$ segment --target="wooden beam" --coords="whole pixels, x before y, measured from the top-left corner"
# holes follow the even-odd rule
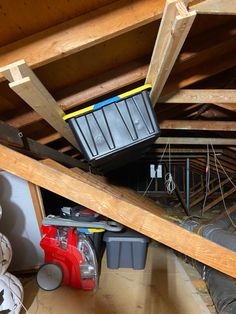
[[[62,118],[65,114],[63,110],[59,107],[54,99],[39,80],[32,70],[28,67],[24,60],[21,60],[14,63],[8,65],[4,67],[0,68],[0,73],[2,73],[6,78],[10,82],[9,87],[15,92],[32,108],[56,130],[65,138],[75,147],[78,148],[78,145],[74,136],[70,128]]]
[[[190,137],[161,137],[157,139],[155,143],[158,144],[163,144],[182,145],[204,145],[209,144],[225,146],[236,146],[236,139],[232,138],[208,138]]]
[[[189,12],[182,1],[171,0],[167,0],[157,37],[152,56],[146,80],[146,84],[151,84],[152,88],[150,96],[154,107],[161,93],[169,75],[181,49],[196,16],[196,12]]]
[[[190,208],[197,205],[199,203],[203,200],[204,200],[205,196],[205,194],[202,195],[197,198],[190,204]],[[220,184],[217,184],[216,186],[207,193],[207,197],[211,195],[220,188]],[[221,184],[221,186],[223,186],[229,182],[229,181],[228,177],[227,179],[223,180]]]
[[[64,94],[60,92],[58,99],[59,99],[58,104],[63,110],[67,110],[89,101],[93,100],[97,97],[103,96],[109,93],[114,92],[118,89],[140,81],[146,77],[148,66],[145,60],[140,60],[109,71],[86,81],[82,82],[71,91],[66,89]],[[218,43],[193,55],[185,54],[181,55],[181,65],[184,69],[176,75],[176,79],[170,81],[166,86],[163,92],[164,95],[169,93],[176,89],[176,86],[183,88],[198,81],[221,72],[236,65],[236,60],[235,55],[232,54],[235,44],[234,40],[230,39],[219,45]],[[41,117],[34,111],[23,114],[19,114],[15,117],[6,121],[11,125],[18,128],[41,120]],[[203,68],[207,67],[207,71],[200,73],[196,72],[199,67]],[[225,106],[230,106],[229,110],[233,110],[231,104],[222,104]],[[217,62],[219,58],[222,62]],[[214,55],[214,59],[211,63],[211,61]],[[187,71],[185,69],[187,65]]]
[[[160,128],[163,129],[173,129],[186,130],[186,131],[190,130],[194,130],[215,131],[236,131],[236,125],[235,121],[216,121],[196,120],[162,120],[160,124]]]
[[[236,15],[236,9],[235,0],[207,0],[202,2],[191,6],[191,10],[192,9],[197,11],[197,13],[204,14],[211,14],[230,15]]]
[[[213,207],[222,201],[222,196],[220,195],[219,197],[214,200],[206,206],[203,208],[203,212],[205,212]],[[226,199],[226,198],[234,193],[236,189],[235,188],[234,186],[233,188],[232,188],[226,192],[224,193],[223,194],[224,199]]]
[[[20,59],[25,59],[27,63],[30,67],[35,68],[83,50],[106,41],[110,39],[147,24],[160,18],[162,14],[164,6],[164,0],[157,1],[153,0],[146,0],[129,2],[125,0],[120,0],[78,17],[61,24],[57,25],[46,30],[23,39],[7,46],[0,48],[0,66],[6,65]]]
[[[161,96],[158,101],[158,102],[163,103],[196,103],[194,104],[203,103],[218,104],[222,103],[225,104],[229,103],[236,104],[236,90],[234,89],[221,89],[223,90],[217,89],[181,89],[172,94]]]
[[[236,253],[204,238],[198,235],[188,231],[169,221],[165,218],[163,210],[155,204],[142,197],[138,197],[135,192],[131,195],[121,188],[110,185],[97,179],[95,181],[91,175],[82,171],[77,174],[65,168],[63,171],[52,164],[50,166],[38,162],[30,158],[13,151],[3,146],[0,146],[0,168],[25,179],[44,188],[83,205],[103,215],[108,217],[136,230],[201,262],[233,277],[236,277],[235,262],[236,264]]]
[[[12,127],[1,121],[0,122],[0,143],[17,148],[23,150],[27,155],[27,152],[37,157],[42,159],[49,158],[61,163],[69,167],[79,167],[85,170],[89,170],[88,165],[78,160],[74,159],[69,156],[59,152],[47,146],[41,144],[31,139],[26,137],[17,129]]]

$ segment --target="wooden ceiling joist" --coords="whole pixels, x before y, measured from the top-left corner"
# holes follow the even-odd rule
[[[232,138],[209,138],[191,137],[161,137],[157,139],[155,143],[158,144],[163,144],[182,145],[204,145],[208,144],[226,146],[236,146],[236,139]]]
[[[35,68],[65,57],[115,37],[156,20],[160,19],[164,6],[164,0],[157,1],[153,0],[134,1],[130,2],[124,0],[120,0],[73,19],[67,22],[63,23],[4,47],[0,48],[0,66],[6,65],[21,59],[25,59],[27,63],[30,67]]]
[[[195,120],[163,120],[165,121],[161,121],[160,125],[161,129],[171,129],[186,130],[186,131],[190,130],[194,130],[215,131],[236,131],[236,125],[235,121],[217,121]]]
[[[235,265],[236,261],[236,253],[204,238],[196,234],[190,232],[167,220],[164,216],[164,212],[161,208],[142,197],[138,197],[135,193],[129,193],[121,188],[115,187],[87,173],[84,175],[83,170],[77,174],[66,168],[53,166],[53,163],[46,165],[32,159],[3,146],[0,146],[0,168],[20,177],[35,184],[90,208],[97,212],[132,228],[203,263],[227,274],[233,277],[236,277]]]
[[[152,84],[152,89],[150,95],[153,106],[155,106],[176,60],[187,36],[190,29],[196,16],[196,12],[188,12],[183,1],[171,0],[167,0],[163,15],[159,29],[152,56],[146,80],[146,84]]]
[[[27,65],[23,59],[14,63],[8,65],[4,67],[0,68],[0,73],[2,73],[6,78],[10,82],[9,87],[17,94],[32,108],[56,130],[65,138],[75,147],[78,148],[78,145],[72,132],[70,128],[63,119],[63,117],[65,114],[63,110],[58,106],[54,98],[50,94],[39,80],[31,69]]]
[[[191,6],[191,9],[193,9],[197,11],[197,13],[204,14],[212,14],[231,15],[236,15],[236,9],[235,0],[206,0]]]
[[[199,103],[201,104],[206,103],[215,104],[226,103],[224,104],[231,103],[236,104],[236,90],[234,89],[221,89],[223,90],[217,89],[182,89],[177,91],[173,94],[165,95],[160,97],[159,100],[160,103],[193,103],[197,104]]]

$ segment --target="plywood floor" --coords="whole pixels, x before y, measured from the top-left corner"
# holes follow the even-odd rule
[[[204,302],[202,301],[175,255],[169,250],[163,246],[153,243],[149,249],[147,261],[146,269],[142,271],[138,271],[127,269],[111,270],[106,268],[106,264],[104,259],[100,281],[100,287],[96,293],[77,290],[67,287],[63,287],[51,292],[46,292],[38,289],[34,279],[27,279],[24,285],[25,293],[25,298],[24,302],[30,314],[63,314],[67,313],[72,314],[126,314],[195,314],[210,313]]]

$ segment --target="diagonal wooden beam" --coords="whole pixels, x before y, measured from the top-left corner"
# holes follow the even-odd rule
[[[232,103],[236,104],[236,90],[234,89],[180,89],[174,93],[162,96],[159,98],[158,102],[163,103],[193,103],[197,104],[198,103],[223,104]]]
[[[186,130],[186,131],[191,130],[195,130],[214,131],[236,131],[236,125],[235,121],[217,121],[211,122],[213,121],[199,120],[162,120],[160,124],[161,129],[173,129]]]
[[[152,84],[152,89],[150,95],[153,106],[156,104],[169,75],[176,60],[187,36],[190,29],[196,16],[196,12],[189,12],[182,1],[172,0],[167,0],[157,37],[154,48],[146,80],[146,84]]]
[[[145,198],[136,196],[136,194],[127,192],[121,188],[113,186],[92,176],[88,173],[81,171],[78,174],[66,168],[60,169],[52,164],[48,165],[43,164],[23,155],[13,151],[3,146],[0,146],[0,168],[5,170],[24,179],[83,205],[109,218],[117,221],[140,232],[197,260],[207,265],[236,278],[235,262],[236,264],[236,253],[187,230],[167,220],[163,210],[155,204]]]
[[[197,205],[199,203],[204,200],[205,196],[205,194],[204,194],[200,196],[193,201],[192,202],[190,205],[190,208]],[[207,193],[207,197],[211,195],[220,188],[220,184],[217,184],[216,186]],[[228,178],[224,180],[221,183],[221,185],[222,187],[230,181]]]
[[[89,169],[88,165],[65,154],[59,152],[47,146],[41,144],[31,139],[26,137],[17,129],[4,123],[5,122],[0,121],[0,143],[9,146],[14,147],[14,149],[18,149],[22,151],[26,154],[32,155],[36,158],[44,159],[49,158],[61,163],[69,167],[79,167],[83,169],[88,171]]]
[[[0,68],[0,73],[2,73],[10,83],[9,87],[15,92],[32,108],[44,119],[57,131],[65,138],[75,147],[78,148],[78,145],[72,132],[70,128],[62,118],[65,114],[63,110],[58,106],[55,100],[39,80],[31,69],[27,65],[23,59],[14,63],[8,65],[4,67]]]
[[[213,207],[222,201],[222,196],[220,195],[219,197],[214,200],[206,206],[203,208],[203,212],[205,212]],[[234,193],[236,189],[234,186],[233,188],[232,188],[226,192],[224,193],[223,194],[224,199],[226,199],[226,198]]]
[[[197,13],[204,14],[212,14],[231,15],[236,15],[236,9],[235,0],[206,0],[202,2],[191,6],[191,10],[192,9],[197,11]]]

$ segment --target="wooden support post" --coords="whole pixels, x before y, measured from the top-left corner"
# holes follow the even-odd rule
[[[216,205],[222,201],[222,197],[221,195],[213,201],[204,208],[203,207],[203,212],[205,212],[210,209],[214,206]],[[235,187],[232,188],[223,194],[224,199],[226,198],[235,192],[236,188],[235,190]]]
[[[153,106],[155,106],[169,75],[181,49],[196,16],[196,12],[189,12],[182,1],[171,0],[167,0],[157,37],[152,56],[146,80],[146,84],[152,84],[152,89],[150,95]]]
[[[3,146],[0,144],[0,168],[14,174],[42,187],[94,210],[99,213],[138,231],[199,261],[209,266],[236,278],[236,272],[235,268],[236,258],[236,253],[187,230],[167,220],[164,211],[154,203],[142,197],[138,197],[135,192],[131,195],[118,187],[114,187],[106,182],[101,182],[97,177],[96,182],[93,176],[80,170],[78,174],[70,170],[59,165],[60,169],[52,165],[46,165],[32,159]]]
[[[32,108],[56,130],[64,137],[75,147],[78,149],[78,145],[74,136],[70,128],[63,119],[63,117],[65,114],[63,110],[59,107],[54,99],[39,80],[31,69],[27,65],[23,59],[14,63],[8,65],[4,67],[0,68],[0,73],[2,73],[6,78],[10,82],[9,87],[15,92]]]

